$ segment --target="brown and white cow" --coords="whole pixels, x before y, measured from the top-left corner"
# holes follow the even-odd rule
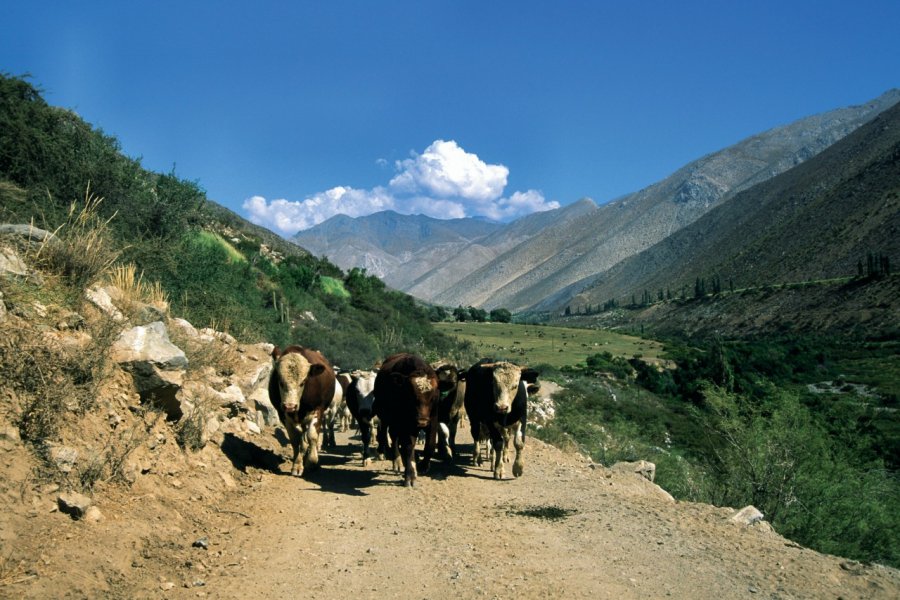
[[[331,405],[335,392],[335,376],[329,361],[317,351],[297,346],[289,346],[282,351],[276,346],[272,354],[275,364],[269,384],[270,401],[277,410],[293,448],[292,475],[301,476],[306,468],[315,468],[318,464],[318,441],[324,422],[324,413]],[[303,453],[302,462],[300,458],[301,449]]]
[[[504,475],[504,455],[508,453],[508,446],[511,440],[516,450],[516,456],[513,466],[513,477],[522,476],[524,469],[524,449],[527,418],[527,382],[535,383],[538,372],[506,362],[492,362],[485,359],[472,366],[467,372],[467,383],[464,402],[475,444],[473,455],[473,464],[480,464],[480,443],[489,437],[493,451],[493,473],[495,479],[502,479]]]
[[[437,377],[432,367],[420,357],[409,353],[402,353],[386,358],[375,378],[375,392],[374,411],[379,420],[377,439],[379,454],[388,454],[387,439],[391,437],[391,454],[394,458],[394,469],[399,472],[401,458],[404,469],[404,482],[406,486],[414,486],[418,472],[415,457],[415,445],[420,431],[424,430],[426,439],[421,464],[422,473],[427,472],[435,446],[437,427],[437,408],[439,393]]]

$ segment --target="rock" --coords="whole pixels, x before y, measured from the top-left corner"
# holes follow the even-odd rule
[[[60,511],[71,516],[77,520],[85,516],[92,503],[91,499],[81,494],[74,492],[60,494],[57,499],[58,506]]]
[[[230,345],[236,345],[237,343],[236,339],[228,333],[217,331],[211,328],[205,328],[200,330],[201,337],[205,336],[212,339],[216,339]]]
[[[140,326],[124,331],[113,345],[111,351],[113,360],[131,373],[142,402],[149,402],[163,409],[166,413],[169,420],[179,420],[185,412],[178,394],[183,384],[183,370],[188,364],[187,358],[182,350],[170,342],[165,326],[160,320],[145,326]]]
[[[614,464],[611,469],[622,472],[633,472],[643,477],[653,483],[655,479],[655,464],[644,460],[639,461],[631,462],[619,462]]]
[[[78,456],[78,450],[67,446],[50,445],[49,452],[50,458],[61,472],[68,473],[72,470],[77,462]]]
[[[96,306],[104,313],[111,317],[115,322],[123,322],[127,319],[122,312],[115,306],[109,293],[106,289],[98,285],[95,285],[88,288],[85,292],[85,297]]]
[[[250,395],[257,390],[261,388],[266,388],[273,369],[273,364],[270,360],[256,365],[252,368],[237,374],[237,383],[245,395]]]
[[[34,245],[39,245],[45,243],[53,245],[60,243],[58,238],[51,232],[35,227],[30,224],[0,224],[0,235],[5,236],[13,236],[21,238]]]
[[[7,310],[5,304],[3,300],[3,294],[0,290],[0,323],[4,322],[7,317]]]
[[[92,505],[87,508],[84,514],[83,521],[95,523],[100,521],[104,518],[100,510],[97,506]]]
[[[21,441],[19,430],[15,427],[7,425],[9,426],[0,427],[0,440],[8,441],[12,442],[17,443]]]
[[[188,321],[182,318],[174,318],[169,321],[170,327],[191,338],[195,338],[199,337],[199,333],[195,327]]]
[[[192,543],[192,547],[201,548],[205,550],[209,548],[209,543],[208,538],[204,536],[196,540]]]
[[[251,433],[256,434],[260,434],[261,430],[259,426],[254,422],[249,420],[247,421],[246,422],[248,431]]]
[[[731,517],[731,521],[746,525],[751,525],[764,519],[764,515],[756,508],[752,505],[748,505]]]
[[[263,415],[264,425],[274,427],[280,425],[280,418],[276,410],[269,399],[268,391],[264,386],[254,391],[249,397],[252,406],[257,411]]]
[[[28,268],[18,255],[13,249],[3,246],[0,250],[0,274],[24,277],[28,275]]]
[[[123,332],[112,346],[112,355],[114,361],[121,364],[126,363],[144,362],[152,364],[166,370],[175,370],[187,367],[188,361],[183,351],[170,342],[164,322],[156,321],[148,325],[134,327]]]

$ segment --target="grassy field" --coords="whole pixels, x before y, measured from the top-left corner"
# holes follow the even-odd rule
[[[443,333],[471,342],[477,347],[481,356],[502,359],[507,359],[519,363],[532,365],[544,363],[557,367],[582,363],[588,356],[605,351],[615,356],[631,357],[638,355],[651,362],[657,360],[662,350],[662,345],[655,341],[599,330],[516,324],[466,322],[462,323],[436,323],[436,328]]]

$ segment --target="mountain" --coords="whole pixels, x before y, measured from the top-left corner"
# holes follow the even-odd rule
[[[580,291],[589,282],[583,281],[535,306],[539,309],[559,309],[567,305],[593,305],[615,299],[623,303],[647,290],[655,297],[659,289],[692,291],[697,278],[708,280],[717,276],[726,290],[765,287],[787,282],[819,281],[854,276],[870,252],[895,258],[900,252],[900,103],[895,105],[806,163],[742,192],[652,247],[617,264]],[[896,305],[888,293],[875,304]]]
[[[804,119],[757,135],[686,165],[665,179],[640,191],[601,206],[560,231],[549,228],[472,273],[444,291],[433,300],[446,305],[474,305],[489,308],[501,306],[517,311],[531,307],[569,285],[597,276],[621,261],[649,247],[689,224],[738,193],[789,169],[814,156],[900,100],[900,90],[893,90],[864,105],[840,109]]]
[[[371,274],[381,278],[392,287],[402,289],[442,257],[451,256],[501,227],[498,223],[477,219],[456,219],[442,220],[420,215],[404,215],[391,211],[383,211],[359,218],[337,215],[314,227],[296,234],[292,241],[317,255],[326,256],[339,267],[348,270],[354,267],[364,268]]]
[[[545,306],[548,298],[561,301],[561,290],[570,295],[620,262],[654,245],[745,190],[784,172],[813,157],[900,100],[900,90],[892,90],[867,103],[822,113],[764,132],[688,164],[665,179],[639,191],[599,206],[588,198],[557,210],[530,215],[504,226],[471,219],[449,221],[384,213],[356,219],[337,217],[297,235],[293,240],[318,255],[324,255],[345,269],[355,266],[365,267],[390,285],[424,300],[447,306],[505,307],[518,312],[538,305]],[[453,233],[449,234],[437,224],[446,223]]]

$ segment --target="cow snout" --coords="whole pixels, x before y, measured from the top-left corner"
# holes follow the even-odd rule
[[[286,403],[282,406],[284,407],[284,411],[289,414],[293,414],[297,412],[298,410],[298,405],[296,404],[290,404]]]
[[[511,410],[511,405],[507,404],[501,404],[497,403],[494,407],[496,413],[501,414],[509,414]]]

